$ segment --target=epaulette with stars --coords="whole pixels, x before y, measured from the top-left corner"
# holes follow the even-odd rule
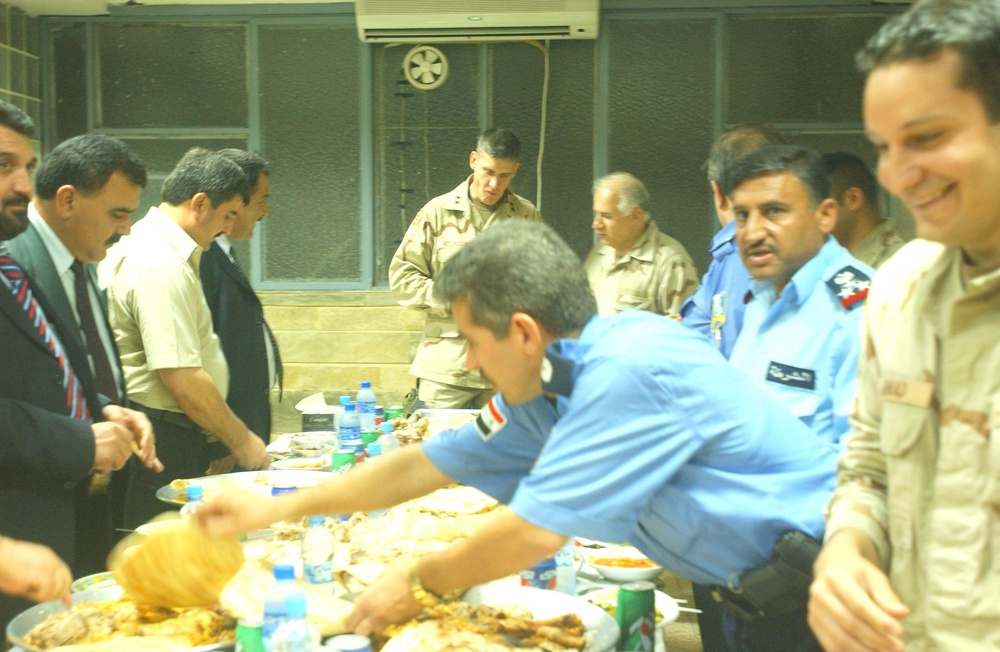
[[[870,285],[870,278],[864,273],[852,266],[846,266],[835,273],[826,283],[840,303],[845,309],[850,310],[861,305],[868,294]]]

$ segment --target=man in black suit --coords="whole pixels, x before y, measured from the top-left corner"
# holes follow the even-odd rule
[[[7,253],[5,242],[24,231],[28,224],[27,207],[31,190],[31,173],[37,161],[30,138],[34,127],[29,117],[16,107],[0,102],[0,342],[0,448],[0,530],[5,536],[41,544],[54,550],[64,561],[72,565],[77,531],[77,497],[87,492],[92,474],[110,472],[122,467],[132,454],[132,446],[138,442],[139,455],[147,466],[161,468],[156,457],[151,426],[143,415],[110,403],[96,391],[86,352],[74,343],[72,332],[40,290]],[[14,615],[31,605],[26,600],[0,595],[0,631]]]
[[[144,164],[123,142],[107,136],[94,134],[74,137],[58,145],[45,159],[36,172],[34,199],[28,207],[28,229],[8,243],[9,250],[67,325],[76,327],[68,335],[79,348],[87,352],[98,392],[117,404],[127,406],[124,379],[112,330],[108,321],[105,296],[98,288],[94,263],[105,258],[108,248],[130,231],[132,213],[137,209],[140,193],[148,180]],[[113,473],[109,486],[96,482],[78,505],[78,532],[74,574],[83,575],[103,571],[115,537],[114,528],[122,526],[128,467]]]
[[[257,223],[267,215],[270,186],[268,164],[261,156],[236,149],[219,150],[240,166],[246,175],[251,187],[250,199],[234,220],[229,235],[220,235],[201,257],[200,273],[207,302],[211,310],[214,330],[220,339],[230,371],[231,382],[226,401],[235,414],[267,444],[271,430],[270,392],[276,381],[281,385],[282,369],[277,343],[264,317],[262,305],[236,259],[231,240],[250,240]],[[229,451],[220,445],[216,457],[223,458]],[[216,465],[224,465],[229,463],[220,461]]]

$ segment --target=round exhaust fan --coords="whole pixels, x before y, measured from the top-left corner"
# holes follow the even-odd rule
[[[420,90],[433,90],[442,85],[448,76],[448,63],[443,53],[438,48],[427,45],[419,45],[412,48],[405,56],[402,64],[404,75],[410,84]]]

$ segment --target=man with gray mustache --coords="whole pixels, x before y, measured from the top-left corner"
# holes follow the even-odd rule
[[[849,429],[848,421],[857,384],[857,363],[860,345],[862,307],[874,269],[853,257],[831,234],[837,219],[837,205],[830,195],[830,183],[819,154],[807,148],[788,145],[770,145],[747,156],[727,171],[723,191],[728,195],[736,221],[736,241],[743,261],[752,278],[749,292],[742,299],[746,304],[743,327],[732,350],[729,362],[746,373],[823,439],[837,446]]]

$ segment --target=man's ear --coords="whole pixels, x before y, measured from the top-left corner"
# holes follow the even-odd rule
[[[541,325],[532,317],[526,313],[522,312],[515,312],[511,317],[511,321],[508,336],[515,338],[515,342],[521,345],[529,355],[537,352],[539,348],[544,348],[545,345]]]
[[[854,187],[848,187],[845,191],[841,200],[841,204],[847,209],[853,212],[858,211],[864,203],[864,193],[860,188]]]
[[[477,151],[474,150],[470,152],[469,163],[471,169],[475,170],[475,164],[477,160]]]
[[[60,187],[56,192],[54,199],[54,204],[57,215],[62,219],[68,219],[72,216],[73,210],[79,195],[78,190],[73,186],[68,184]]]
[[[727,210],[729,203],[728,199],[722,192],[717,182],[713,180],[709,181],[712,190],[714,205],[719,210],[723,211]]]
[[[838,205],[836,201],[832,198],[825,198],[817,207],[815,212],[818,222],[820,230],[824,235],[830,234],[834,229],[837,223]]]
[[[190,197],[188,206],[190,211],[196,215],[196,221],[200,222],[208,213],[211,206],[211,203],[206,193],[202,192],[199,192]]]

